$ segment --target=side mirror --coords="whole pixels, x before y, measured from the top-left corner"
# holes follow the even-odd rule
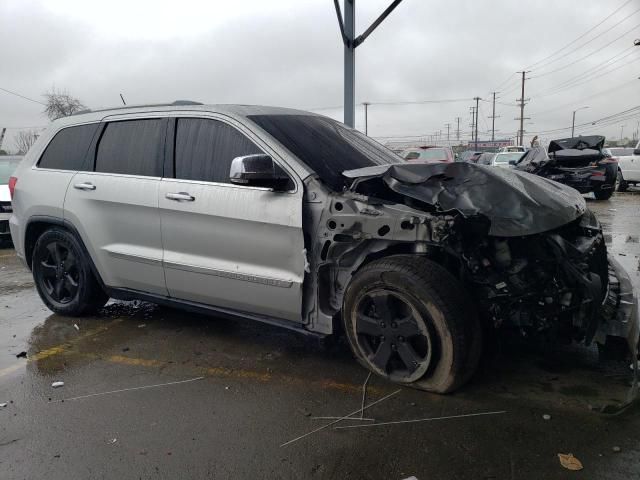
[[[640,148],[636,148],[635,150],[634,148],[633,154],[636,155],[640,155]]]
[[[286,173],[277,165],[269,155],[263,154],[253,154],[251,155],[237,157],[232,160],[229,177],[231,183],[240,185],[270,188],[279,191],[285,190],[290,183],[290,179]]]

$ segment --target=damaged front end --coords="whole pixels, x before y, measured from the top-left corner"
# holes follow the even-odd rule
[[[444,266],[464,284],[474,299],[480,316],[494,328],[517,328],[525,335],[549,335],[558,340],[583,342],[588,345],[595,341],[604,346],[621,345],[611,339],[623,339],[633,357],[637,357],[638,327],[637,301],[627,274],[616,261],[608,256],[601,227],[581,196],[571,188],[526,173],[465,163],[448,164],[402,164],[379,166],[344,172],[353,183],[348,191],[330,195],[324,207],[309,210],[316,226],[312,266],[318,279],[317,302],[309,302],[315,313],[329,317],[340,310],[345,289],[358,268],[372,258],[391,253],[407,253],[426,256]]]

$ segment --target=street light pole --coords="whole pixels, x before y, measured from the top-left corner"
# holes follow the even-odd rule
[[[371,104],[368,102],[363,102],[364,109],[365,125],[365,135],[369,136],[368,135],[368,106]]]
[[[572,122],[571,135],[572,139],[574,137],[575,123],[575,118],[576,112],[581,110],[584,109],[589,108],[589,106],[583,106],[585,107],[581,107],[573,111],[572,116]]]
[[[355,35],[355,0],[344,0],[344,21],[339,4],[339,0],[334,0],[334,5],[344,46],[344,123],[354,129],[355,123],[355,49],[366,40],[366,39],[403,0],[394,0],[387,8],[369,27],[365,32],[357,37]]]

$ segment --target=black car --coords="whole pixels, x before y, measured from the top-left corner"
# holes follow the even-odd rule
[[[618,169],[617,160],[606,153],[603,149],[606,137],[595,135],[593,136],[584,136],[550,141],[547,152],[541,147],[535,147],[525,153],[514,168],[534,174],[568,185],[583,194],[593,192],[597,200],[608,200],[615,190]]]

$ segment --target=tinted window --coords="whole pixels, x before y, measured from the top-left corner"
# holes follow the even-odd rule
[[[163,133],[164,119],[150,119],[148,120],[140,120],[113,122],[107,125],[99,144],[96,156],[95,171],[100,172],[150,176],[161,176],[163,159]]]
[[[253,154],[264,153],[249,139],[236,129],[222,122],[208,119],[184,118],[177,121],[175,156],[175,177],[179,179],[199,180],[223,183],[229,183],[229,173],[232,160],[237,157]]]
[[[403,156],[407,160],[414,160],[419,158],[420,156],[421,155],[417,152],[414,151],[410,152],[409,152]]]
[[[57,133],[46,148],[38,163],[39,168],[44,168],[68,170],[72,170],[76,171],[82,169],[84,159],[94,135],[100,125],[97,123],[66,128]]]
[[[275,138],[286,148],[303,162],[334,190],[340,191],[350,182],[342,175],[342,171],[378,165],[402,163],[402,159],[390,150],[357,131],[325,117],[309,115],[256,115],[248,117]]]

